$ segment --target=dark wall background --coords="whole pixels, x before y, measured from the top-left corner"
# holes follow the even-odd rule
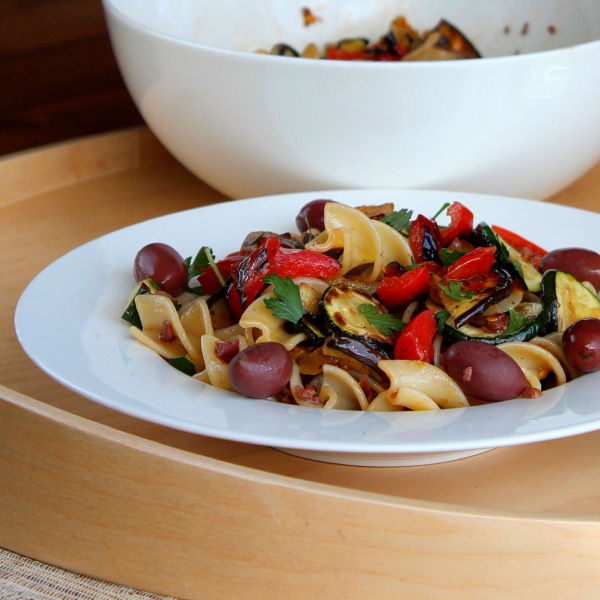
[[[100,0],[0,0],[0,154],[6,154],[54,142],[132,126],[143,122],[124,85],[112,52]]]

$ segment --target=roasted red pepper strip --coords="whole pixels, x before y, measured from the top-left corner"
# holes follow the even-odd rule
[[[473,227],[473,213],[459,202],[455,202],[447,209],[447,213],[451,220],[450,224],[446,228],[441,228],[439,232],[442,245],[445,246],[450,243],[454,239],[470,232]]]
[[[411,229],[409,235],[409,243],[414,259],[416,263],[421,263],[429,261],[439,262],[439,251],[441,247],[440,240],[440,232],[436,223],[423,215],[419,215],[411,224]]]
[[[244,310],[254,301],[266,285],[263,280],[266,275],[276,274],[282,277],[288,276],[293,279],[299,277],[329,278],[334,276],[340,268],[340,264],[336,259],[324,254],[307,250],[293,249],[282,247],[282,242],[278,237],[274,236],[263,239],[260,246],[249,256],[240,262],[238,268],[232,268],[232,276],[235,281],[240,304]]]
[[[221,282],[217,276],[212,266],[209,266],[205,271],[198,276],[198,280],[206,294],[211,295],[218,291],[222,286]],[[230,278],[233,268],[247,257],[239,255],[232,255],[215,263],[222,277],[226,281]]]
[[[396,342],[394,350],[394,358],[397,360],[418,360],[433,364],[434,356],[433,340],[437,331],[437,324],[434,310],[427,310],[422,312],[410,321],[402,331]]]
[[[408,271],[402,275],[398,276],[384,277],[378,285],[376,293],[383,304],[388,308],[397,308],[401,306],[406,305],[419,297],[428,293],[429,289],[430,276],[428,267],[424,265]]]
[[[229,308],[235,320],[239,321],[244,311],[238,290],[235,282],[231,282],[228,287],[226,297]]]
[[[269,267],[269,272],[274,273],[283,277],[288,276],[293,279],[299,277],[331,278],[336,274],[340,267],[340,263],[336,259],[325,254],[308,250],[299,250],[282,248],[280,241],[277,237],[272,237],[265,240],[265,245]]]
[[[519,235],[513,232],[496,225],[492,225],[492,230],[510,245],[520,252],[527,247],[533,254],[540,256],[540,258],[547,254],[547,251]]]
[[[488,273],[495,261],[496,246],[491,247],[480,247],[462,256],[448,267],[445,276],[446,279],[457,280],[466,280],[479,275],[484,275]]]

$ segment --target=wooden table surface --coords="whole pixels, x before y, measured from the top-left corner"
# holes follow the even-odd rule
[[[599,432],[525,446],[499,449],[468,459],[440,465],[386,469],[349,467],[313,462],[265,448],[197,436],[140,421],[86,400],[46,376],[26,358],[15,337],[11,319],[20,293],[35,274],[66,251],[117,228],[177,210],[227,200],[174,162],[146,129],[121,132],[15,156],[0,161],[0,214],[4,232],[0,239],[3,288],[0,311],[0,546],[77,572],[150,591],[187,598],[257,597],[276,598],[348,597],[363,593],[379,598],[397,598],[399,593],[420,598],[469,598],[568,593],[581,597],[597,586],[600,555]],[[599,211],[600,165],[551,201]]]
[[[83,136],[143,122],[124,86],[111,51],[100,0],[4,0],[0,5],[0,80],[5,83],[0,99],[0,155],[67,139],[75,142],[0,160],[1,275],[4,289],[0,302],[0,546],[64,568],[129,586],[184,598],[315,598],[320,597],[429,598],[593,597],[600,585],[597,565],[600,558],[600,432],[526,446],[499,449],[465,460],[425,467],[370,469],[322,464],[286,455],[271,449],[206,438],[147,423],[110,410],[70,392],[36,368],[21,351],[12,324],[17,298],[32,277],[64,252],[113,229],[171,212],[228,200],[185,171],[144,128],[79,140]],[[600,164],[550,201],[600,212]]]

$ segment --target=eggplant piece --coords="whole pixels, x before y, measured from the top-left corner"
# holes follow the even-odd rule
[[[442,19],[433,31],[440,33],[440,38],[436,45],[440,48],[444,48],[456,54],[458,58],[470,59],[477,58],[481,58],[481,54],[468,38],[456,27],[447,21]]]
[[[455,281],[444,279],[436,275],[432,275],[433,281],[439,291],[439,298],[444,307],[451,315],[457,328],[461,327],[473,318],[481,314],[489,307],[499,302],[508,296],[512,290],[513,280],[509,272],[495,264],[487,275],[460,282],[460,289],[454,294],[448,294],[445,290],[450,291],[459,283]]]
[[[393,358],[393,351],[391,346],[387,351],[382,348],[376,348],[363,340],[340,332],[334,332],[325,342],[322,348],[323,354],[327,362],[349,371],[354,371],[367,375],[379,382],[386,380],[385,374],[378,367],[379,360],[389,360]]]
[[[481,341],[495,345],[507,342],[520,342],[527,341],[541,334],[550,321],[550,314],[546,307],[540,302],[522,303],[517,309],[518,313],[525,317],[521,328],[515,331],[495,333],[487,331],[486,329],[467,324],[458,329],[445,322],[441,331],[442,338],[451,343],[462,341]]]
[[[295,49],[288,45],[283,43],[279,43],[274,45],[270,50],[270,54],[274,55],[292,57],[299,57],[299,53]]]

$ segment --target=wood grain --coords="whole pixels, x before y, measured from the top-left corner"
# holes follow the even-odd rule
[[[271,449],[196,436],[139,421],[83,399],[47,377],[26,358],[16,339],[12,324],[14,308],[22,290],[37,272],[68,250],[117,228],[169,212],[227,200],[191,175],[170,157],[145,128],[78,141],[1,160],[0,173],[5,189],[0,199],[3,234],[0,239],[0,271],[4,285],[0,303],[0,500],[0,546],[78,572],[159,593],[189,598],[319,598],[326,594],[334,597],[427,598],[587,597],[598,589],[600,550],[599,432],[539,444],[494,450],[465,460],[423,467],[378,469],[338,466],[304,460]],[[600,165],[552,201],[597,211]]]

